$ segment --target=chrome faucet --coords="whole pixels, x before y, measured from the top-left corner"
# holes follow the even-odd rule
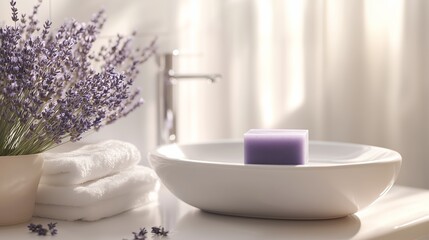
[[[166,144],[176,142],[177,138],[176,125],[177,112],[173,103],[174,99],[173,91],[173,87],[177,80],[186,79],[205,79],[214,82],[222,76],[218,74],[178,74],[174,72],[174,57],[178,55],[178,51],[175,50],[171,53],[163,54],[158,56],[159,71],[158,78],[158,145]]]

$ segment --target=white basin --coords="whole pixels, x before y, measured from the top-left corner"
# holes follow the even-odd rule
[[[400,154],[392,150],[373,146],[343,143],[310,141],[309,152],[309,164],[293,166],[287,165],[244,165],[243,142],[237,141],[218,142],[195,144],[178,144],[164,145],[149,153],[149,159],[150,163],[166,187],[180,199],[189,204],[205,211],[230,215],[266,218],[291,219],[326,219],[342,217],[352,214],[368,206],[390,189],[399,173],[401,162]]]

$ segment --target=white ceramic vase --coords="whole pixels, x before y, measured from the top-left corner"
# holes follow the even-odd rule
[[[36,194],[42,171],[43,160],[40,154],[35,154],[31,155],[5,156],[0,156],[0,225],[11,225],[26,222],[31,219],[35,205]]]

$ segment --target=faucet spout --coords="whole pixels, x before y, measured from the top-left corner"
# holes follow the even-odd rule
[[[176,74],[173,69],[173,57],[177,55],[177,51],[173,51],[173,53],[170,53],[159,56],[159,64],[160,70],[158,76],[158,145],[172,143],[176,142],[177,140],[176,124],[177,114],[174,102],[173,89],[174,84],[179,80],[193,80],[197,79],[208,80],[213,83],[222,77],[220,74]]]
[[[172,70],[171,69],[168,73],[170,80],[176,80],[181,79],[185,80],[202,79],[208,80],[213,83],[214,83],[219,79],[223,77],[219,74],[178,74],[174,74],[176,73]]]

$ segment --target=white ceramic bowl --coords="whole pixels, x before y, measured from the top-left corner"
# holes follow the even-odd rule
[[[310,141],[309,152],[309,163],[305,165],[292,166],[282,165],[244,165],[243,143],[237,141],[221,142],[183,145],[179,144],[165,145],[148,154],[150,163],[166,187],[180,199],[189,204],[205,211],[231,215],[267,218],[292,219],[325,219],[341,217],[352,214],[369,205],[391,188],[399,172],[401,163],[401,157],[399,153],[385,148],[363,145],[344,143]]]

